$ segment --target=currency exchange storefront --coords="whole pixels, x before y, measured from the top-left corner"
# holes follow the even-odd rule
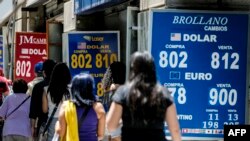
[[[249,17],[248,13],[240,12],[230,12],[182,10],[158,10],[150,11],[150,39],[149,44],[151,52],[155,59],[156,67],[158,74],[158,78],[162,84],[169,88],[173,95],[176,105],[182,133],[184,139],[213,140],[219,140],[223,139],[224,131],[224,125],[233,125],[246,124],[248,117],[247,113],[248,89],[249,84],[248,75],[247,53],[249,48],[248,41]],[[170,131],[166,130],[167,137]]]

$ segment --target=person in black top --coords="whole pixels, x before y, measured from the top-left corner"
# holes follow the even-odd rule
[[[102,86],[104,90],[104,95],[102,99],[102,102],[106,111],[107,112],[108,112],[111,102],[112,102],[112,98],[115,92],[119,86],[124,84],[126,79],[126,67],[124,63],[122,62],[116,61],[111,64],[110,65],[107,69],[102,80]],[[122,123],[121,121],[119,128],[110,136],[106,131],[105,139],[108,138],[108,140],[115,141],[120,141],[121,139],[121,131]]]
[[[56,63],[54,60],[48,59],[44,61],[43,66],[43,72],[44,80],[43,80],[35,85],[32,91],[31,101],[30,108],[29,118],[31,119],[32,133],[34,140],[37,138],[39,129],[42,123],[46,121],[47,119],[47,113],[43,113],[42,108],[42,101],[43,91],[45,86],[48,86],[50,79],[51,74],[53,69],[56,64]]]
[[[166,141],[164,130],[164,122],[166,122],[171,135],[173,141],[181,141],[181,134],[177,117],[177,113],[173,98],[167,88],[161,85],[157,80],[156,71],[155,67],[154,60],[150,53],[146,52],[135,52],[131,58],[129,76],[128,81],[123,85],[118,88],[112,98],[113,101],[107,115],[107,125],[108,131],[112,134],[116,130],[119,125],[119,121],[121,118],[123,123],[121,136],[123,141],[162,141]]]
[[[104,90],[104,95],[102,101],[103,104],[105,108],[106,112],[107,112],[110,106],[112,99],[112,97],[116,89],[121,85],[125,83],[126,75],[126,68],[125,64],[121,62],[116,61],[112,63],[107,69],[102,80],[102,86]]]

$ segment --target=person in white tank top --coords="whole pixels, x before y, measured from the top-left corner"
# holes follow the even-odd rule
[[[45,87],[45,89],[43,95],[43,101],[42,105],[43,111],[44,113],[48,113],[48,118],[50,117],[57,103],[58,104],[57,109],[57,110],[53,116],[52,122],[50,124],[48,130],[48,141],[51,141],[53,137],[55,130],[55,124],[58,119],[58,112],[60,108],[62,102],[67,99],[70,99],[70,94],[68,85],[70,84],[71,80],[71,76],[69,68],[66,63],[63,63],[61,62],[56,64],[52,72],[51,77],[49,84],[49,86]]]

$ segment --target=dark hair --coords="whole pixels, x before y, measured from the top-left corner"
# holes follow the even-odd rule
[[[51,76],[52,71],[54,67],[56,64],[56,62],[54,60],[48,59],[44,61],[43,64],[42,69],[44,72],[46,76],[45,79],[49,80]]]
[[[164,98],[163,99],[163,94],[159,94],[164,92],[162,90],[163,87],[157,83],[156,72],[154,61],[153,57],[147,52],[136,52],[131,56],[130,66],[129,79],[128,83],[129,87],[129,91],[128,100],[129,104],[128,104],[131,111],[132,118],[147,119],[154,120],[152,114],[156,114],[163,113],[165,109],[161,107],[166,103],[163,102]],[[163,116],[161,115],[156,115],[159,116]]]
[[[89,74],[84,73],[80,73],[73,77],[71,87],[71,92],[73,99],[78,106],[84,105],[87,106],[92,105],[97,99],[97,98],[94,92],[95,86],[94,78]]]
[[[118,84],[124,84],[126,75],[125,72],[126,74],[126,68],[124,63],[120,62],[113,62],[110,66],[110,67],[112,74],[111,74],[113,79],[113,83]]]
[[[16,93],[26,93],[28,88],[27,83],[24,79],[16,79],[15,81],[14,79],[13,86],[13,92]]]
[[[130,65],[129,80],[130,81],[134,80],[135,79],[139,81],[140,81],[152,84],[154,85],[156,82],[157,81],[156,74],[155,66],[153,57],[147,52],[135,52],[131,57]]]
[[[56,64],[52,72],[51,77],[49,84],[48,91],[50,93],[51,99],[53,103],[59,103],[62,99],[63,95],[68,96],[69,94],[68,88],[68,84],[70,84],[71,78],[70,70],[69,69],[66,63],[63,63],[61,62]]]
[[[124,63],[120,62],[113,62],[107,69],[102,80],[102,85],[104,89],[105,89],[109,88],[112,83],[117,84],[123,84],[125,83],[126,71],[126,67]]]
[[[8,87],[5,81],[0,80],[0,94],[6,92],[8,89]],[[1,98],[0,97],[0,99],[1,99]]]

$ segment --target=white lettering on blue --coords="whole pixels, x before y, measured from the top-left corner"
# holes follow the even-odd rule
[[[205,73],[199,72],[201,73],[195,72],[197,73],[191,72],[186,72],[185,75],[185,80],[211,80],[212,78],[212,74],[210,73]]]
[[[208,35],[206,34],[203,36],[199,34],[183,34],[183,41],[187,41],[198,42],[217,42],[217,36],[215,35]]]

